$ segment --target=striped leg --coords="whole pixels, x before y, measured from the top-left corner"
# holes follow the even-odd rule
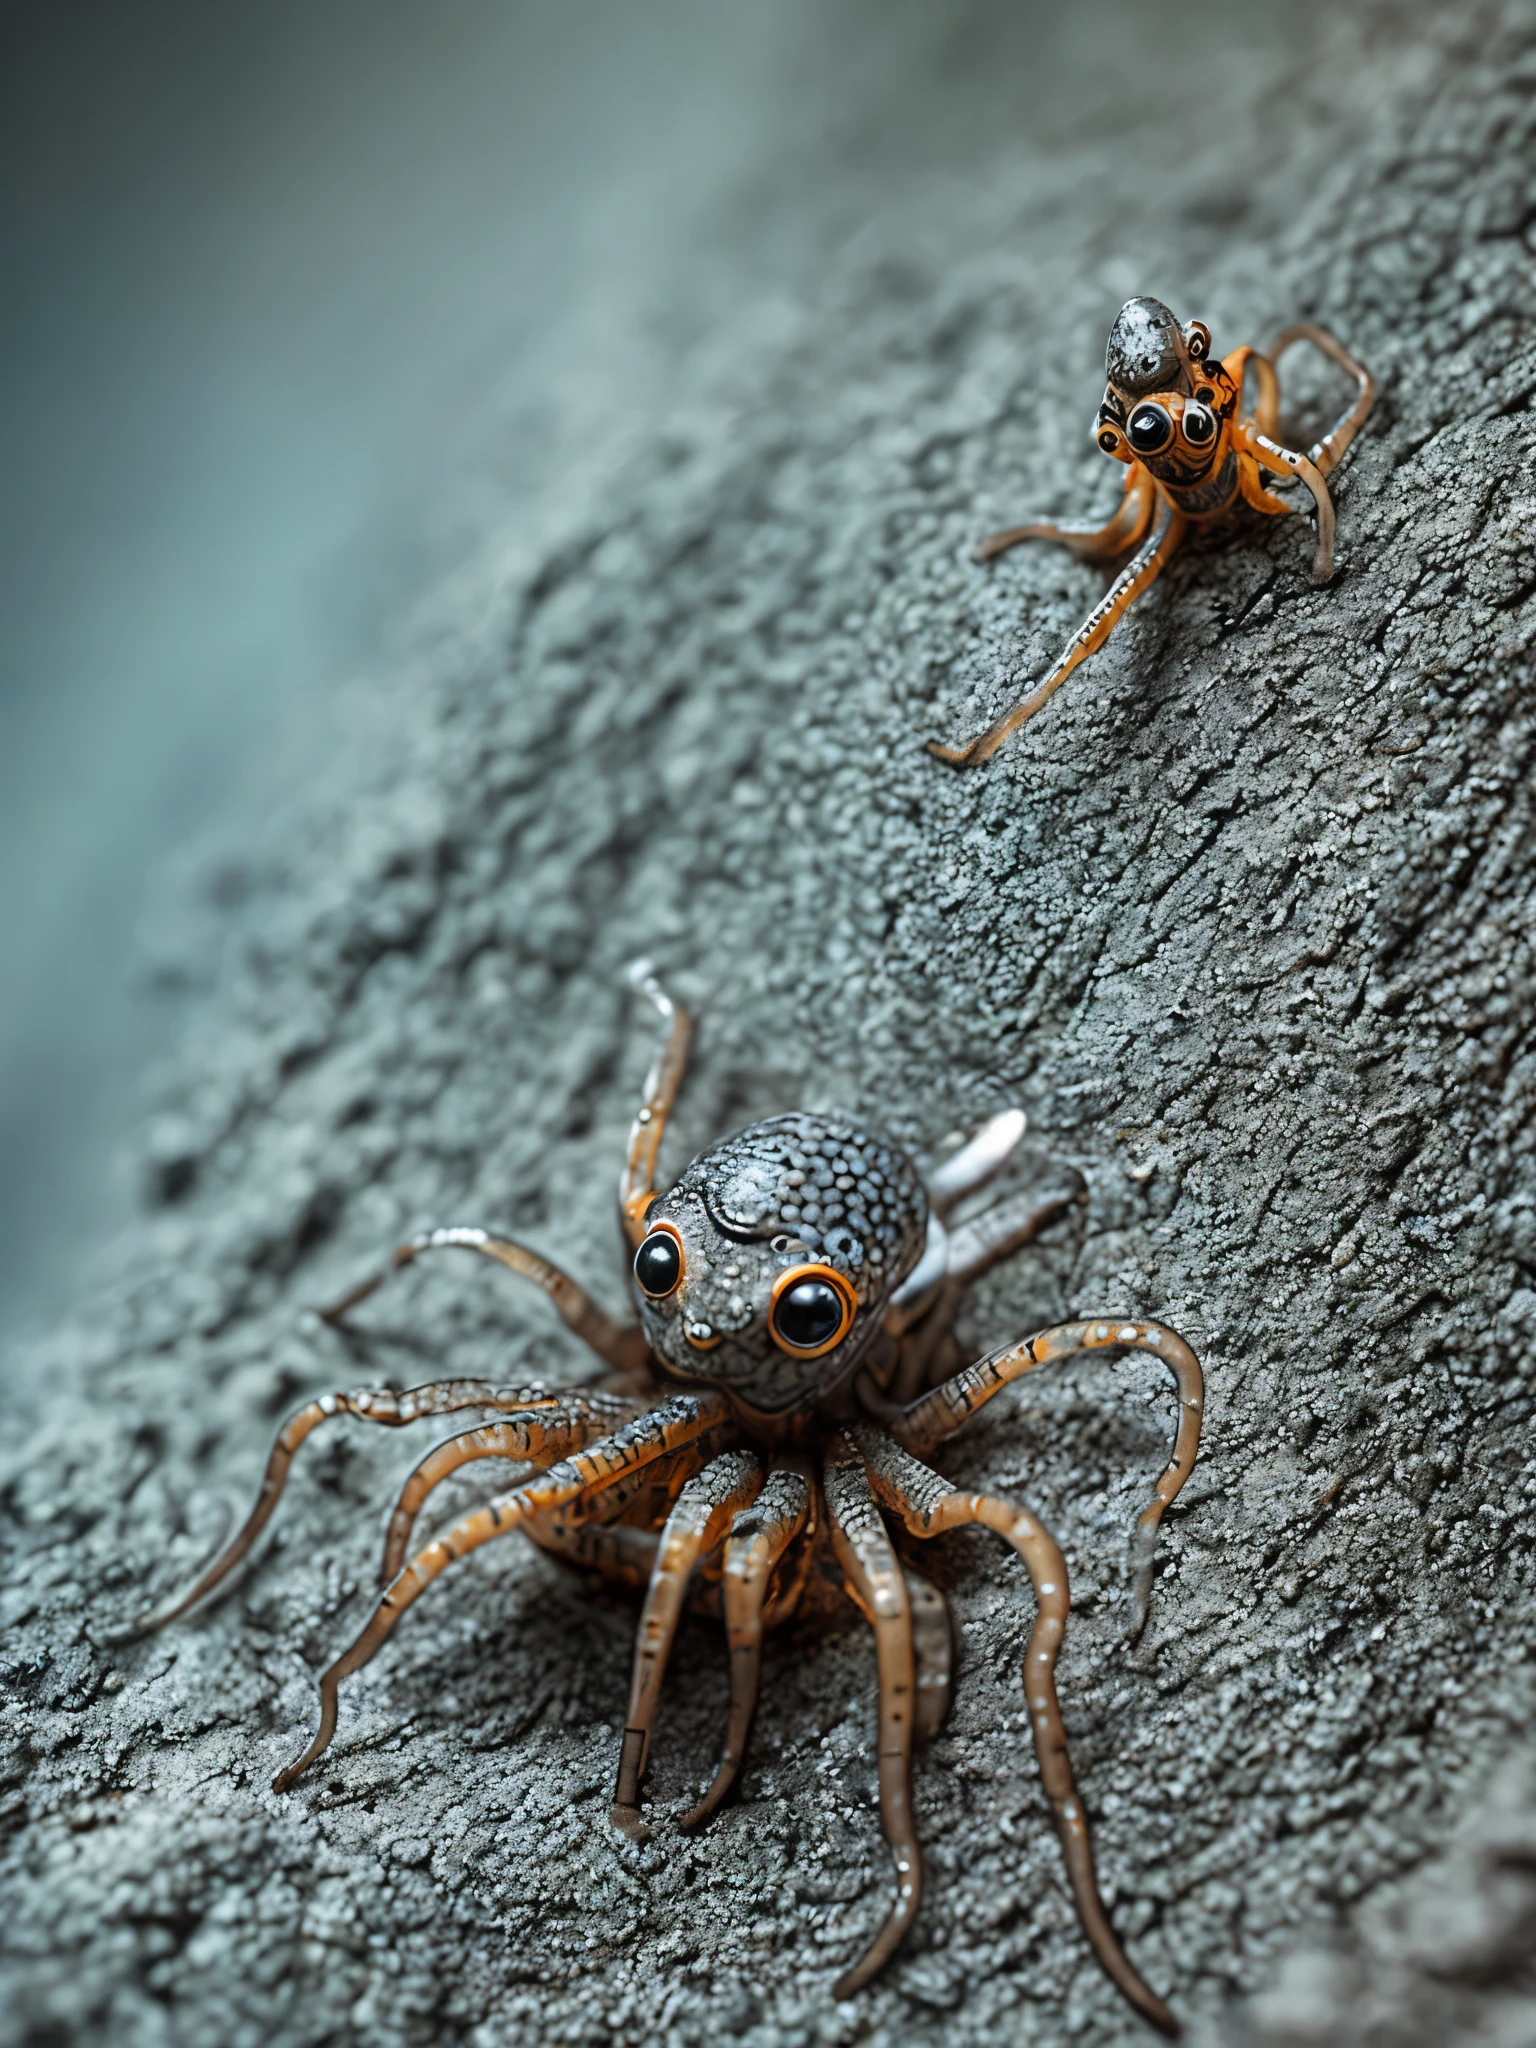
[[[1118,620],[1154,582],[1178,548],[1188,525],[1183,513],[1172,509],[1159,535],[1146,542],[1067,645],[1054,667],[1029,695],[1000,718],[987,731],[963,747],[951,747],[930,740],[927,751],[954,766],[977,765],[989,758],[1008,736],[1039,711],[1072,672],[1084,660],[1104,644]]]
[[[629,1839],[643,1842],[650,1833],[639,1812],[639,1789],[648,1759],[650,1737],[665,1669],[692,1574],[701,1557],[720,1542],[737,1514],[757,1496],[764,1482],[761,1464],[753,1453],[737,1449],[715,1460],[685,1486],[662,1532],[639,1629],[612,1820]]]
[[[463,1249],[495,1261],[541,1286],[567,1325],[607,1364],[619,1372],[636,1373],[644,1368],[650,1353],[638,1325],[618,1323],[595,1304],[580,1285],[553,1263],[511,1239],[476,1226],[452,1226],[427,1231],[396,1248],[384,1265],[341,1299],[318,1313],[327,1323],[340,1324],[349,1312],[422,1254],[439,1249]]]
[[[157,1629],[185,1614],[209,1594],[245,1556],[275,1510],[296,1452],[310,1432],[332,1417],[345,1414],[393,1428],[420,1420],[473,1409],[552,1412],[561,1404],[561,1395],[539,1384],[503,1388],[482,1381],[450,1380],[425,1384],[401,1393],[370,1389],[329,1393],[305,1404],[284,1422],[271,1449],[258,1499],[240,1530],[175,1603],[137,1624],[136,1633]]]
[[[1026,541],[1038,539],[1065,545],[1080,561],[1108,563],[1143,539],[1155,505],[1155,491],[1150,474],[1141,463],[1133,463],[1127,476],[1121,503],[1108,522],[1098,529],[1060,526],[1049,522],[1035,522],[998,532],[981,541],[973,551],[973,559],[983,563]]]
[[[806,1470],[793,1465],[773,1469],[755,1502],[735,1517],[724,1551],[723,1600],[730,1656],[730,1703],[726,1736],[714,1778],[700,1803],[679,1822],[684,1831],[696,1828],[719,1806],[733,1785],[741,1767],[758,1695],[765,1602],[773,1574],[791,1545],[806,1530],[813,1514],[814,1486]]]
[[[861,1457],[845,1437],[834,1437],[823,1472],[832,1544],[850,1593],[875,1630],[879,1681],[878,1782],[882,1828],[893,1852],[898,1879],[896,1903],[866,1953],[833,1987],[836,1999],[849,1998],[873,1979],[903,1939],[917,1914],[921,1893],[921,1859],[911,1807],[910,1770],[914,1723],[915,1672],[910,1604],[905,1579],[872,1494]]]
[[[469,1462],[488,1457],[545,1466],[591,1444],[636,1417],[637,1404],[618,1396],[571,1394],[547,1410],[525,1412],[461,1434],[439,1444],[415,1467],[403,1486],[389,1522],[379,1581],[386,1587],[401,1570],[421,1508],[429,1494],[449,1476]]]
[[[529,1517],[565,1507],[698,1438],[727,1420],[729,1409],[722,1395],[707,1393],[676,1395],[599,1443],[579,1451],[511,1493],[502,1495],[468,1516],[418,1554],[386,1589],[366,1627],[320,1678],[321,1716],[316,1735],[301,1756],[274,1779],[274,1790],[284,1791],[329,1745],[336,1730],[339,1683],[370,1661],[406,1610],[445,1568],[484,1543],[523,1526]]]
[[[1147,1507],[1139,1517],[1132,1541],[1135,1572],[1129,1639],[1134,1640],[1145,1626],[1151,1593],[1153,1552],[1160,1518],[1190,1476],[1198,1451],[1203,1411],[1204,1382],[1200,1364],[1190,1347],[1171,1329],[1155,1323],[1101,1321],[1060,1325],[978,1361],[911,1405],[891,1430],[901,1445],[918,1456],[928,1455],[1002,1388],[1037,1367],[1081,1351],[1113,1346],[1144,1350],[1161,1357],[1173,1373],[1181,1399],[1174,1451]]]
[[[1042,1779],[1056,1822],[1080,1920],[1101,1966],[1135,2009],[1167,2036],[1178,2035],[1178,2022],[1128,1961],[1110,1925],[1099,1894],[1087,1821],[1075,1789],[1053,1674],[1070,1605],[1066,1569],[1059,1547],[1040,1523],[1026,1511],[994,1497],[959,1491],[871,1425],[855,1425],[848,1433],[865,1463],[876,1498],[916,1535],[928,1539],[948,1529],[978,1523],[996,1531],[1018,1552],[1031,1576],[1038,1612],[1024,1658],[1024,1686]]]
[[[1314,586],[1326,585],[1333,573],[1334,512],[1330,493],[1323,475],[1307,456],[1281,446],[1249,424],[1245,431],[1245,448],[1259,468],[1289,479],[1299,477],[1307,486],[1313,498],[1317,516],[1317,544],[1311,575]]]

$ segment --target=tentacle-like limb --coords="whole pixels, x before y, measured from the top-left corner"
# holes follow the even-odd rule
[[[1183,513],[1173,509],[1159,534],[1140,549],[1067,645],[1060,658],[1038,686],[980,736],[963,747],[951,747],[930,740],[927,751],[954,766],[977,765],[989,758],[1007,737],[1041,709],[1074,669],[1105,642],[1118,620],[1152,584],[1178,548],[1188,525]]]
[[[1131,463],[1121,502],[1109,520],[1099,528],[1064,527],[1050,522],[1033,522],[992,534],[975,546],[972,559],[983,563],[1024,542],[1038,539],[1066,546],[1080,561],[1109,563],[1143,539],[1153,514],[1156,493],[1151,475],[1140,462]]]
[[[1200,1363],[1187,1343],[1172,1330],[1154,1322],[1120,1322],[1105,1320],[1059,1325],[1019,1344],[1000,1350],[971,1365],[910,1406],[891,1432],[914,1455],[928,1455],[1003,1387],[1036,1368],[1081,1351],[1113,1346],[1145,1350],[1163,1359],[1175,1377],[1180,1399],[1176,1439],[1170,1462],[1158,1482],[1151,1502],[1139,1517],[1132,1539],[1134,1580],[1129,1638],[1134,1639],[1145,1625],[1150,1598],[1154,1544],[1162,1515],[1189,1478],[1198,1452],[1203,1412],[1204,1384]]]
[[[954,1639],[948,1604],[942,1592],[908,1565],[903,1567],[912,1619],[915,1681],[914,1690],[914,1735],[919,1742],[931,1739],[943,1724],[949,1709],[953,1679]]]
[[[546,1466],[597,1440],[636,1417],[638,1404],[618,1396],[569,1394],[554,1408],[520,1414],[460,1434],[434,1447],[407,1477],[390,1518],[379,1580],[386,1587],[403,1567],[413,1530],[427,1496],[450,1475],[469,1462],[488,1457]]]
[[[1164,2002],[1148,1987],[1126,1957],[1110,1925],[1099,1894],[1087,1821],[1074,1784],[1053,1674],[1069,1608],[1066,1566],[1058,1545],[1032,1514],[994,1497],[961,1491],[869,1425],[855,1425],[848,1433],[865,1463],[876,1497],[916,1535],[927,1539],[952,1528],[978,1522],[1000,1534],[1022,1557],[1035,1589],[1038,1615],[1024,1656],[1024,1686],[1042,1779],[1053,1810],[1081,1923],[1102,1967],[1134,2008],[1166,2035],[1176,2036],[1181,2029]]]
[[[1237,455],[1239,484],[1244,501],[1256,510],[1269,516],[1293,515],[1298,508],[1288,499],[1271,493],[1264,485],[1262,472],[1256,459],[1240,447]]]
[[[484,1381],[452,1380],[424,1384],[402,1393],[366,1389],[325,1394],[299,1408],[281,1427],[272,1447],[258,1498],[243,1526],[173,1605],[154,1613],[137,1626],[135,1633],[149,1632],[179,1618],[204,1599],[246,1555],[276,1508],[297,1450],[311,1431],[335,1416],[348,1415],[393,1428],[424,1419],[472,1409],[551,1412],[561,1404],[561,1394],[539,1384],[503,1388]]]
[[[1317,515],[1317,545],[1311,575],[1313,585],[1327,584],[1333,573],[1334,515],[1331,497],[1324,477],[1307,456],[1282,447],[1251,425],[1245,431],[1245,449],[1261,468],[1280,476],[1302,478],[1313,497]]]
[[[339,1683],[370,1661],[406,1610],[447,1566],[490,1540],[523,1526],[528,1517],[566,1506],[699,1437],[728,1419],[729,1409],[723,1396],[712,1392],[677,1394],[601,1442],[574,1454],[512,1492],[498,1497],[462,1520],[418,1554],[386,1589],[366,1627],[320,1678],[321,1715],[317,1734],[299,1758],[276,1776],[274,1790],[284,1791],[329,1745],[336,1728]]]
[[[879,1679],[878,1781],[882,1827],[893,1853],[897,1875],[897,1901],[867,1952],[833,1987],[836,1999],[851,1997],[877,1974],[903,1939],[917,1913],[921,1892],[922,1868],[911,1805],[910,1772],[914,1722],[915,1671],[910,1604],[903,1573],[875,1503],[861,1457],[844,1436],[833,1438],[823,1475],[832,1544],[849,1591],[875,1630]]]
[[[805,1531],[813,1513],[814,1485],[807,1472],[796,1464],[773,1469],[754,1503],[736,1516],[724,1549],[723,1601],[730,1656],[730,1702],[726,1735],[715,1777],[700,1803],[679,1821],[684,1831],[696,1828],[722,1803],[739,1774],[758,1695],[765,1603],[771,1579],[790,1545]]]
[[[1350,355],[1330,332],[1311,322],[1298,322],[1286,328],[1274,341],[1269,352],[1271,361],[1277,365],[1281,354],[1297,341],[1306,339],[1356,380],[1358,391],[1356,399],[1325,436],[1308,451],[1308,458],[1325,478],[1339,463],[1372,409],[1376,385],[1370,372]],[[1273,436],[1276,424],[1257,420],[1261,432]]]
[[[1251,346],[1244,346],[1230,353],[1221,365],[1236,386],[1240,409],[1245,374],[1251,369],[1255,377],[1257,390],[1253,419],[1260,432],[1273,436],[1278,430],[1280,401],[1278,377],[1272,360]]]
[[[635,986],[650,999],[667,1027],[646,1081],[642,1101],[632,1127],[620,1189],[621,1214],[631,1243],[637,1246],[644,1234],[644,1215],[654,1197],[656,1163],[662,1136],[684,1073],[692,1029],[690,1016],[673,1002],[652,973],[649,961],[636,961],[629,971]]]
[[[635,1373],[645,1365],[649,1351],[638,1325],[618,1323],[593,1302],[577,1282],[539,1254],[507,1237],[473,1226],[450,1226],[427,1231],[395,1249],[386,1263],[337,1302],[319,1312],[323,1320],[336,1325],[356,1306],[425,1252],[448,1248],[467,1250],[497,1262],[542,1287],[564,1321],[601,1359],[620,1372]]]
[[[752,1451],[734,1450],[715,1460],[685,1486],[663,1530],[639,1628],[628,1709],[611,1822],[633,1841],[647,1840],[649,1831],[639,1812],[639,1791],[648,1758],[651,1731],[666,1665],[692,1574],[701,1557],[721,1540],[735,1517],[756,1498],[764,1482],[761,1463]]]

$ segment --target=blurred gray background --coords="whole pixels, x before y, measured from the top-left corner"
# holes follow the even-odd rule
[[[145,1070],[172,1049],[189,989],[154,969],[156,908],[177,898],[177,859],[214,837],[233,844],[339,742],[329,708],[426,592],[490,529],[538,519],[541,478],[641,433],[735,294],[804,280],[878,215],[887,236],[919,174],[979,183],[1009,149],[1096,138],[1127,174],[1244,118],[1243,72],[1313,60],[1323,10],[1300,5],[1226,6],[1217,29],[1194,6],[894,0],[504,4],[342,0],[236,9],[142,0],[132,8],[58,0],[8,11],[0,37],[0,422],[0,1336],[63,1306],[85,1245],[106,1237],[133,1199],[122,1154]]]

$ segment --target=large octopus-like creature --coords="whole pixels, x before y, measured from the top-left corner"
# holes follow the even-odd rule
[[[729,1723],[714,1781],[681,1826],[696,1828],[722,1803],[740,1771],[757,1696],[763,1631],[794,1616],[830,1615],[846,1594],[874,1628],[878,1656],[878,1806],[897,1869],[897,1901],[869,1947],[834,1987],[845,1998],[869,1983],[903,1939],[919,1908],[922,1866],[909,1797],[913,1742],[937,1729],[948,1704],[952,1640],[944,1598],[899,1554],[891,1532],[922,1540],[970,1523],[991,1528],[1021,1556],[1038,1606],[1024,1658],[1024,1689],[1039,1763],[1083,1928],[1101,1965],[1133,2006],[1165,2034],[1179,2032],[1171,2012],[1128,1961],[1100,1901],[1087,1820],[1072,1775],[1053,1675],[1069,1608],[1066,1562],[1051,1535],[1026,1507],[953,1485],[923,1460],[996,1393],[1027,1372],[1083,1349],[1133,1346],[1163,1359],[1181,1397],[1174,1452],[1138,1525],[1131,1634],[1145,1622],[1157,1524],[1194,1467],[1204,1392],[1199,1361],[1178,1334],[1154,1322],[1104,1317],[1057,1326],[957,1371],[951,1326],[961,1286],[1083,1196],[1080,1177],[1066,1172],[962,1222],[956,1208],[997,1173],[1024,1133],[1022,1112],[1004,1111],[926,1180],[896,1146],[840,1117],[789,1113],[746,1128],[699,1155],[665,1194],[653,1186],[659,1145],[684,1069],[691,1024],[643,967],[636,976],[667,1025],[631,1135],[620,1193],[638,1321],[615,1322],[560,1268],[507,1237],[478,1228],[435,1229],[398,1248],[388,1265],[325,1314],[337,1322],[391,1274],[438,1247],[468,1248],[534,1280],[607,1369],[602,1381],[570,1390],[446,1379],[402,1392],[328,1393],[302,1406],[278,1432],[258,1500],[241,1530],[153,1627],[182,1616],[224,1580],[271,1517],[302,1440],[337,1414],[394,1427],[476,1409],[498,1418],[441,1442],[410,1473],[389,1523],[377,1607],[354,1641],[321,1677],[319,1730],[274,1784],[287,1789],[332,1743],[341,1682],[371,1660],[415,1600],[458,1558],[510,1531],[644,1597],[611,1819],[632,1840],[647,1835],[640,1802],[663,1673],[687,1599],[724,1616],[730,1651]],[[516,1460],[534,1472],[413,1552],[415,1525],[433,1489],[471,1460]]]

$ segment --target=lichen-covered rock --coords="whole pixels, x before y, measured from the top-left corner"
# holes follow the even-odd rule
[[[619,1305],[616,1168],[650,1046],[620,970],[643,949],[702,1015],[671,1164],[752,1117],[839,1105],[927,1158],[1007,1101],[1029,1104],[1037,1153],[1083,1171],[1090,1203],[979,1289],[963,1329],[980,1348],[1081,1309],[1158,1315],[1187,1332],[1210,1377],[1206,1457],[1169,1520],[1151,1628],[1126,1652],[1124,1536],[1168,1439],[1168,1392],[1145,1361],[1079,1363],[991,1406],[947,1467],[1032,1503],[1064,1542],[1076,1590],[1061,1691],[1117,1921],[1138,1964],[1213,2040],[1281,2042],[1529,2039],[1529,1866],[1492,1773],[1528,1723],[1536,1296],[1533,812],[1536,477],[1532,14],[1516,6],[1418,16],[1408,44],[1343,31],[1331,71],[1260,109],[1271,170],[1251,192],[1217,151],[1131,187],[1019,156],[975,199],[937,192],[894,263],[867,242],[806,302],[730,330],[702,387],[537,563],[483,594],[395,693],[396,746],[368,771],[339,763],[333,814],[283,822],[230,923],[223,980],[150,1145],[150,1205],[120,1273],[28,1367],[40,1426],[6,1455],[5,2039],[197,2048],[356,2043],[1132,2041],[1139,2029],[1093,1966],[1068,1902],[1018,1689],[1028,1595],[1018,1568],[979,1541],[945,1540],[962,1650],[958,1706],[916,1772],[930,1886],[916,1938],[872,1992],[837,2008],[828,1987],[882,1912],[891,1876],[872,1807],[873,1651],[862,1627],[772,1653],[742,1802],[690,1840],[665,1819],[709,1772],[726,1696],[719,1641],[691,1638],[657,1730],[654,1840],[635,1847],[608,1826],[633,1618],[527,1550],[489,1546],[444,1579],[347,1695],[336,1749],[291,1797],[266,1789],[309,1725],[315,1675],[362,1611],[402,1439],[340,1424],[299,1469],[268,1549],[234,1594],[197,1621],[125,1646],[113,1630],[185,1577],[253,1486],[269,1431],[295,1398],[335,1382],[581,1372],[569,1335],[498,1276],[455,1267],[401,1283],[340,1336],[303,1316],[422,1224],[480,1220],[517,1230]],[[1097,594],[1095,575],[1045,551],[977,569],[968,544],[1009,519],[1106,505],[1113,480],[1088,440],[1108,317],[1135,290],[1211,321],[1218,352],[1307,314],[1327,321],[1381,378],[1380,406],[1338,480],[1341,575],[1314,591],[1305,521],[1244,525],[1178,563],[1114,641],[984,771],[947,773],[920,741],[972,733],[1038,672]],[[1295,403],[1320,422],[1333,392],[1320,372]]]

